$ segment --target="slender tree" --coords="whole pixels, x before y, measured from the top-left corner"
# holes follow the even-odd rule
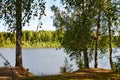
[[[119,11],[120,9],[118,8],[119,6],[118,7],[119,3],[120,2],[116,1],[108,0],[106,8],[107,8],[107,11],[104,12],[106,12],[105,16],[107,17],[107,22],[106,20],[107,23],[109,35],[109,58],[111,69],[114,69],[114,66],[112,58],[113,51],[112,46],[112,39],[113,33],[111,32],[116,30],[112,27],[117,27],[118,26],[119,16]],[[117,4],[116,5],[116,3],[117,3]]]
[[[85,68],[89,68],[89,60],[88,55],[89,55],[88,51],[90,50],[92,42],[92,38],[91,35],[92,33],[91,28],[93,25],[94,13],[93,11],[94,6],[92,5],[94,1],[83,0],[71,1],[65,0],[63,1],[61,0],[65,7],[65,11],[60,11],[62,10],[58,11],[60,10],[54,6],[52,7],[52,11],[53,10],[55,14],[54,19],[53,21],[55,26],[59,29],[63,28],[65,31],[64,38],[63,36],[63,41],[61,43],[62,45],[70,56],[73,58],[79,59],[75,57],[79,57],[80,59],[80,64],[81,62],[81,56],[80,58],[81,53],[83,53],[84,61],[84,66]],[[93,8],[91,8],[92,6]]]
[[[109,47],[110,59],[110,64],[112,70],[114,66],[113,66],[112,53],[112,40],[111,27],[111,21],[109,17],[108,21],[109,33]]]
[[[1,3],[0,7],[2,15],[1,13],[0,15],[0,19],[3,19],[5,21],[5,25],[8,26],[9,26],[9,30],[12,30],[10,31],[15,30],[16,32],[16,62],[15,66],[18,67],[23,67],[22,62],[22,27],[23,25],[24,27],[25,23],[29,23],[29,22],[31,18],[31,17],[35,17],[39,16],[39,19],[41,19],[41,17],[44,13],[45,8],[45,4],[44,0],[2,0]]]
[[[15,3],[16,11],[16,62],[15,66],[18,67],[23,67],[22,64],[22,8],[21,10],[22,5],[21,1],[23,0],[16,0],[16,5]]]
[[[100,32],[99,33],[100,27],[100,0],[96,0],[98,1],[98,13],[97,17],[98,15],[97,22],[97,28],[96,35],[96,39],[95,52],[95,59],[94,57],[95,61],[94,67],[97,68],[98,66],[98,44]]]

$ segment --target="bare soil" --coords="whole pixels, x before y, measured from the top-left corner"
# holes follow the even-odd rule
[[[60,75],[49,75],[47,76],[48,75],[44,76],[37,76],[29,78],[23,79],[24,80],[120,80],[120,74],[108,69],[96,68],[91,68],[87,69],[83,69],[75,71],[76,72],[62,74]]]
[[[105,80],[110,80],[108,79],[112,80],[110,79],[114,80],[118,80],[119,79],[120,80],[120,78],[119,74],[117,74],[113,71],[109,69],[97,68],[87,68],[89,69],[84,69],[78,70],[69,74],[62,75],[65,76],[70,76],[75,77],[79,77],[79,80],[81,77],[81,80],[87,79],[91,80],[89,79],[96,80],[102,80],[100,79]]]
[[[89,68],[85,69],[81,69],[74,72],[73,73],[86,72],[90,72],[103,73],[108,73],[113,72],[113,71],[109,69],[97,68]]]
[[[6,76],[6,80],[7,80],[8,77],[15,78],[22,78],[31,77],[35,76],[31,73],[30,73],[28,69],[16,67],[12,68],[4,67],[0,67],[0,80],[4,78],[4,80]]]

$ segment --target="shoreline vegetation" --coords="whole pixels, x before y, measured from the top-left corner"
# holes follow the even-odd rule
[[[61,47],[61,41],[63,41],[63,39],[65,32],[63,31],[58,30],[54,31],[48,31],[42,30],[35,32],[37,31],[31,31],[25,30],[27,31],[23,31],[22,34],[22,47],[25,48],[54,48]],[[0,32],[0,48],[15,48],[16,46],[16,36],[15,32]],[[120,41],[119,43],[120,37],[118,36],[113,36],[113,40],[112,44],[113,48],[120,47]],[[107,36],[103,36],[102,35],[101,40],[103,43],[99,46],[100,48],[102,44],[103,45],[106,47],[110,46],[107,44],[108,42],[109,37]]]
[[[60,41],[61,38],[62,40],[63,34],[62,35],[58,34],[61,32],[59,30],[53,31],[46,31],[42,30],[37,32],[33,31],[23,31],[22,34],[22,47],[25,48],[56,48],[61,46],[59,41]],[[15,48],[16,46],[16,36],[15,32],[0,32],[0,48]]]
[[[71,73],[67,73],[58,75],[49,75],[37,76],[24,79],[21,80],[119,80],[120,78],[120,74],[108,69],[96,68],[90,68],[88,69],[82,69]]]
[[[58,42],[38,42],[40,43],[30,44],[22,44],[22,47],[25,48],[57,48],[61,47],[60,43]],[[7,45],[5,44],[1,46],[0,44],[0,48],[15,48],[17,46],[14,44]]]

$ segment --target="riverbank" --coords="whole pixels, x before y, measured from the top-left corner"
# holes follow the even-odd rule
[[[120,74],[115,72],[111,70],[99,68],[89,68],[91,69],[86,69],[80,70],[70,73],[58,75],[45,76],[41,76],[30,78],[23,79],[26,80],[120,80]]]
[[[28,69],[16,67],[10,67],[12,68],[4,67],[0,67],[0,80],[15,80],[22,79],[28,77],[34,77],[34,75],[28,71],[30,70]]]
[[[59,42],[45,42],[33,43],[35,44],[31,43],[27,43],[23,42],[22,45],[23,48],[57,48],[61,46]],[[0,45],[0,48],[15,48],[17,46],[15,44],[11,44],[7,45],[8,44],[2,44],[4,45]]]

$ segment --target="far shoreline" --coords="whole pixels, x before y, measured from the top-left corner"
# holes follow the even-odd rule
[[[35,47],[31,46],[31,47],[30,47],[25,46],[21,48],[37,48],[35,49],[40,48],[60,48],[62,46],[50,47],[41,47],[37,46]],[[15,46],[13,47],[4,47],[0,46],[0,48],[17,48]]]
[[[24,44],[23,42],[22,47],[23,48],[60,48],[61,46],[59,42],[42,42],[38,43],[30,44],[32,43],[27,44],[29,43]],[[0,48],[15,48],[16,46],[16,44],[2,44],[4,45],[0,45]]]

